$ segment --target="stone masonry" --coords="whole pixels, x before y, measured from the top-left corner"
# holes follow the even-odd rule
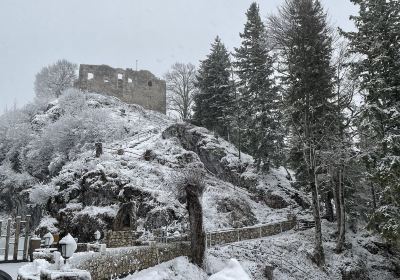
[[[99,280],[104,280],[118,277],[122,277],[139,270],[145,269],[156,265],[160,263],[168,261],[180,256],[188,256],[190,252],[190,246],[189,242],[175,242],[177,243],[163,244],[159,244],[151,246],[142,246],[123,248],[110,249],[102,253],[92,253],[81,256],[71,260],[71,266],[80,269],[85,270],[90,272],[92,279]]]
[[[107,65],[93,65],[81,64],[79,70],[79,78],[74,86],[84,91],[95,92],[110,95],[118,98],[124,102],[131,104],[137,104],[142,106],[147,109],[158,111],[165,114],[166,112],[166,82],[158,78],[150,72],[146,70],[135,71],[129,68],[128,69],[114,68]]]
[[[138,245],[137,243],[137,239],[140,235],[141,234],[134,231],[112,231],[110,230],[105,233],[105,237],[104,241],[107,245],[108,248],[125,247],[134,246]]]
[[[293,229],[297,224],[296,220],[290,220],[281,222],[257,226],[247,227],[221,231],[209,232],[206,233],[206,243],[208,247],[219,245],[246,240],[254,239],[271,236],[283,232]]]

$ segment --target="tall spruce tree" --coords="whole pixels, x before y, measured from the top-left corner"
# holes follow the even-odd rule
[[[380,196],[371,218],[371,224],[388,239],[398,244],[400,243],[400,103],[400,2],[396,0],[350,0],[354,3],[359,5],[359,15],[351,17],[358,29],[354,32],[344,33],[350,41],[350,47],[351,51],[362,55],[360,60],[352,65],[355,74],[360,78],[361,88],[365,93],[365,104],[362,108],[359,126],[363,145],[364,159],[368,169],[372,192],[375,193],[375,188],[379,189]]]
[[[266,29],[260,17],[258,4],[252,3],[246,14],[247,18],[243,33],[241,33],[242,43],[240,47],[235,49],[235,54],[236,62],[234,63],[239,81],[237,85],[240,94],[239,101],[239,124],[242,134],[244,151],[245,150],[254,156],[258,170],[261,166],[266,170],[270,168],[271,163],[279,164],[282,152],[283,141],[284,135],[281,123],[282,116],[279,107],[279,100],[278,91],[273,78],[273,60],[268,51],[267,46]]]
[[[313,0],[288,0],[279,11],[279,15],[271,18],[270,25],[274,41],[281,54],[283,71],[282,79],[285,91],[284,101],[291,134],[290,141],[292,152],[291,162],[297,173],[297,178],[304,181],[312,194],[312,200],[313,214],[316,225],[315,232],[314,261],[319,265],[324,265],[324,252],[322,242],[320,208],[320,195],[319,176],[324,170],[323,154],[329,151],[336,126],[335,117],[337,111],[334,104],[333,79],[333,69],[331,65],[332,43],[325,13],[319,1]]]
[[[193,122],[214,131],[218,134],[224,137],[228,136],[233,116],[233,109],[235,98],[231,78],[231,64],[228,51],[218,36],[215,40],[211,47],[211,52],[206,59],[202,61],[198,71],[196,86],[198,88],[198,92],[194,99],[195,104],[194,109]]]

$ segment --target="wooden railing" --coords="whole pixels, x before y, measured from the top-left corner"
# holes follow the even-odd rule
[[[10,217],[6,222],[5,233],[4,236],[2,230],[3,228],[3,221],[0,221],[0,245],[5,246],[0,248],[0,262],[19,261],[24,260],[28,260],[29,237],[30,233],[30,215],[26,215],[25,220],[21,220],[21,216],[17,216],[15,220],[14,227],[14,237],[12,242],[11,228],[12,230],[12,220]],[[10,255],[10,245],[13,245],[13,250],[12,255]],[[24,232],[21,235],[21,230],[25,225]],[[23,251],[21,259],[19,252]],[[23,242],[20,242],[20,240],[23,236]],[[3,254],[1,253],[3,250]]]

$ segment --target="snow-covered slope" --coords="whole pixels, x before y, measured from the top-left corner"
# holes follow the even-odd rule
[[[326,263],[322,270],[312,260],[312,255],[314,240],[314,228],[303,231],[291,231],[265,238],[234,243],[209,249],[207,256],[207,267],[210,274],[221,270],[231,258],[237,258],[247,273],[255,279],[269,279],[266,275],[273,275],[274,279],[283,279],[287,280],[306,279],[314,280],[331,279],[339,280],[344,279],[352,279],[391,280],[398,279],[399,269],[399,257],[395,251],[387,250],[382,239],[365,231],[355,233],[349,230],[346,234],[347,241],[345,250],[338,255],[334,250],[336,245],[335,224],[324,220],[322,228]]]
[[[166,116],[156,112],[145,110],[139,106],[126,104],[115,98],[94,94],[80,94],[76,92],[49,104],[46,109],[32,116],[31,125],[41,138],[47,134],[52,139],[59,139],[52,144],[57,151],[49,161],[49,165],[44,170],[50,170],[49,175],[39,184],[35,180],[18,194],[30,203],[37,213],[37,226],[41,232],[63,230],[82,240],[92,239],[92,233],[98,229],[110,229],[121,205],[133,201],[137,210],[135,214],[137,228],[145,231],[166,226],[170,232],[183,231],[186,226],[187,213],[184,199],[176,188],[177,178],[188,164],[200,163],[207,169],[206,188],[203,198],[205,224],[206,230],[252,225],[277,220],[284,220],[289,213],[297,213],[304,210],[299,204],[307,204],[307,197],[291,187],[284,170],[273,170],[267,175],[258,175],[252,166],[253,160],[251,156],[245,154],[239,159],[237,149],[230,143],[213,135],[205,129],[174,121]],[[95,157],[95,139],[103,143],[103,153],[99,158]],[[26,167],[27,176],[36,175]],[[40,152],[29,150],[27,154]],[[12,178],[12,170],[6,175]],[[3,169],[8,167],[3,163]]]

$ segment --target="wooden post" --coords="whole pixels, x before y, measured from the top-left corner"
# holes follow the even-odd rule
[[[5,255],[4,260],[6,261],[8,260],[9,248],[10,235],[11,223],[11,218],[9,218],[7,222],[6,240],[5,247]]]
[[[0,222],[0,240],[1,238],[2,234],[1,236],[2,230],[2,225],[3,221],[1,219]]]
[[[97,158],[101,156],[103,154],[103,150],[102,143],[98,142],[99,143],[95,143],[96,152],[96,156]]]
[[[23,260],[28,260],[29,239],[30,229],[30,221],[31,215],[26,215],[25,232],[24,247],[23,256]]]
[[[17,260],[18,258],[18,252],[19,242],[20,230],[21,220],[21,216],[17,216],[16,218],[15,227],[15,236],[14,245],[13,260]]]

